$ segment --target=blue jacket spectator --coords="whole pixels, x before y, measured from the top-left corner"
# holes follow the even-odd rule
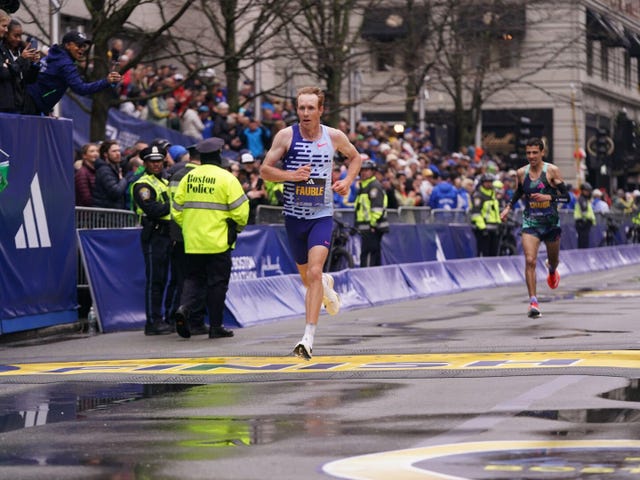
[[[47,56],[41,62],[42,66],[36,82],[31,84],[27,85],[27,94],[24,113],[34,115],[49,114],[64,95],[68,88],[80,95],[87,96],[116,85],[122,79],[118,72],[110,72],[107,77],[108,78],[85,84],[79,72],[75,62],[85,60],[85,54],[91,43],[82,32],[70,31],[65,34],[62,40],[62,46],[56,44],[51,47]]]
[[[252,117],[249,121],[249,126],[243,129],[240,134],[244,147],[248,149],[255,158],[262,159],[267,149],[269,148],[271,140],[271,135],[269,130],[265,127],[259,124],[257,120]]]
[[[449,180],[449,176],[445,171],[440,174],[442,180],[433,189],[429,201],[429,205],[431,209],[454,209],[458,208],[458,190],[453,186]]]

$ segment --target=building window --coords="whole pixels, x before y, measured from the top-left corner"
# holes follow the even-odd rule
[[[506,69],[509,68],[514,68],[519,66],[520,39],[516,37],[512,37],[510,38],[500,39],[495,46],[497,51],[498,60],[500,68]]]
[[[373,61],[373,65],[375,66],[375,70],[379,72],[388,71],[392,70],[395,66],[395,59],[392,48],[386,48],[386,45],[378,44],[372,49],[374,58]]]
[[[631,56],[630,56],[628,51],[624,51],[624,86],[627,88],[631,88]]]
[[[594,44],[593,40],[589,39],[587,39],[586,48],[586,69],[587,73],[589,76],[593,76],[593,54]]]
[[[601,42],[600,60],[601,74],[601,78],[604,82],[609,80],[609,61],[608,48]]]

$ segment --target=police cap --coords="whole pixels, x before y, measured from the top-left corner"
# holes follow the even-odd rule
[[[160,147],[166,150],[167,149],[172,146],[172,145],[169,140],[168,140],[164,138],[156,138],[152,140],[151,145],[155,145]]]
[[[224,145],[224,140],[216,137],[212,137],[201,141],[196,145],[196,149],[200,154],[214,153],[220,151]]]
[[[590,183],[586,182],[583,182],[581,186],[581,188],[582,190],[591,191],[593,190],[593,188]]]
[[[152,145],[143,149],[140,153],[140,158],[144,161],[156,162],[157,161],[163,161],[166,156],[166,150],[161,147],[156,145]]]
[[[492,182],[495,180],[495,176],[489,173],[488,173],[481,175],[480,182],[483,183],[488,182]]]
[[[361,165],[361,169],[366,169],[377,170],[377,166],[375,162],[371,160],[365,160]]]

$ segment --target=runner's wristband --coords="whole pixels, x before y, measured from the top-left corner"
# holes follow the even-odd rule
[[[513,196],[511,200],[508,205],[511,209],[513,209],[518,201],[523,195],[523,191],[522,186],[523,185],[519,184],[516,191],[515,191]]]

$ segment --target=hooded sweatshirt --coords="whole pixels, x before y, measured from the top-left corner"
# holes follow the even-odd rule
[[[107,88],[111,85],[104,79],[89,83],[84,83],[73,58],[68,51],[61,46],[56,44],[51,47],[47,56],[41,61],[42,66],[36,82],[27,86],[27,91],[40,112],[48,114],[64,95],[68,87],[77,94],[87,96]]]

